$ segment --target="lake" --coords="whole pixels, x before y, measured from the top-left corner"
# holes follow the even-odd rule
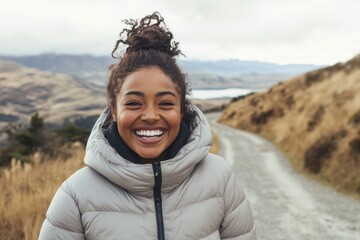
[[[192,94],[190,97],[194,99],[204,99],[223,98],[231,98],[236,97],[241,95],[245,95],[250,93],[253,92],[252,90],[240,88],[229,88],[225,89],[198,89],[192,90]]]

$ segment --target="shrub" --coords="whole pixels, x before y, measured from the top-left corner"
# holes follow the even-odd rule
[[[355,114],[350,117],[349,122],[350,123],[354,124],[355,125],[359,124],[360,122],[360,110],[358,110]]]
[[[360,152],[360,137],[359,137],[352,139],[349,143],[349,145],[352,150],[353,152],[354,150],[354,152],[359,154]]]
[[[263,111],[259,113],[255,112],[251,115],[250,119],[253,124],[258,125],[266,124],[271,117],[278,118],[284,116],[284,112],[282,108],[275,108],[277,109],[272,109],[265,111]]]
[[[304,167],[313,173],[319,173],[321,170],[325,162],[330,158],[332,153],[337,149],[337,144],[338,140],[343,138],[347,136],[348,132],[346,130],[342,129],[335,133],[324,137],[319,138],[316,142],[305,151],[304,160]]]
[[[90,130],[88,129],[79,128],[79,127],[73,124],[69,124],[58,130],[55,130],[56,134],[61,138],[62,143],[72,142],[76,142],[78,141],[84,144],[85,145],[90,134]]]
[[[313,173],[319,173],[321,170],[326,160],[329,159],[333,151],[336,150],[337,144],[335,140],[334,142],[334,138],[323,138],[325,139],[320,139],[317,141],[305,151],[304,167]]]
[[[325,112],[325,109],[323,105],[320,105],[312,116],[308,123],[307,127],[307,131],[309,132],[313,130],[322,120],[323,116]]]
[[[251,116],[251,122],[256,125],[266,124],[269,118],[273,116],[274,115],[274,111],[273,109],[269,109],[271,110],[260,112],[259,114],[256,112],[254,112]]]
[[[320,70],[314,70],[316,71],[309,72],[305,74],[305,82],[306,86],[310,86],[315,83],[320,82],[322,79],[323,81],[322,71]]]
[[[236,112],[234,111],[233,111],[228,115],[228,119],[231,119],[235,116]]]
[[[244,95],[240,95],[236,97],[233,97],[230,101],[230,103],[236,102],[240,100],[242,100],[254,94],[254,92],[252,92]]]
[[[256,107],[258,105],[259,101],[259,99],[258,99],[254,97],[254,99],[253,97],[250,101],[250,105],[254,107]]]
[[[290,110],[291,108],[295,103],[294,97],[291,95],[292,96],[288,96],[285,101],[285,103],[289,108]]]
[[[31,116],[29,127],[26,128],[19,124],[10,124],[6,127],[5,132],[8,136],[8,144],[0,150],[0,166],[8,166],[12,159],[18,159],[22,164],[30,161],[29,156],[38,151],[40,151],[49,156],[52,156],[64,151],[64,146],[66,147],[68,143],[80,142],[85,145],[90,134],[90,130],[80,128],[73,124],[69,124],[62,128],[57,130],[50,130],[45,127],[44,119],[37,113]]]
[[[9,141],[7,145],[2,149],[1,148],[0,166],[4,166],[9,165],[12,158],[14,158],[22,162],[29,162],[29,156],[35,152],[41,147],[45,152],[49,152],[49,142],[52,138],[46,131],[43,118],[41,118],[37,112],[31,116],[29,127],[25,128],[19,124],[10,124],[6,127],[5,132],[8,136]]]

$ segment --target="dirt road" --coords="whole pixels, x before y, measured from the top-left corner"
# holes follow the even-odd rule
[[[341,240],[360,240],[360,201],[336,192],[325,186],[294,171],[285,158],[271,143],[255,135],[221,125],[215,122],[219,114],[208,114],[207,117],[214,130],[218,134],[220,141],[220,150],[219,155],[223,156],[233,167],[238,174],[238,178],[245,190],[251,202],[259,240],[290,240],[324,239]]]

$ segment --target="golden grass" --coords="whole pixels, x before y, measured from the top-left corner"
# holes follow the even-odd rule
[[[210,153],[217,154],[219,150],[219,143],[218,134],[216,132],[212,131],[213,138],[212,139],[212,145],[210,151]]]
[[[28,240],[33,240],[38,239],[38,235],[42,224],[45,218],[46,211],[54,194],[63,181],[78,169],[83,166],[83,159],[84,151],[83,147],[78,144],[73,146],[74,147],[72,156],[65,160],[60,157],[54,159],[41,162],[42,157],[39,153],[32,156],[33,164],[22,166],[13,159],[11,167],[0,172],[0,190],[1,194],[0,203],[0,239],[5,240],[23,239]]]
[[[272,87],[269,91],[255,94],[229,105],[220,118],[220,122],[262,135],[280,147],[288,157],[296,169],[305,171],[329,183],[337,189],[360,195],[360,94],[360,67],[360,56],[345,64],[338,65],[308,73]],[[358,143],[351,146],[351,142],[358,139]]]

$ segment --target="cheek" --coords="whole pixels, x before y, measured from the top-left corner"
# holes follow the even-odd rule
[[[120,110],[117,115],[117,121],[121,123],[121,125],[125,125],[127,126],[131,124],[136,118],[135,114],[132,113],[128,111]]]
[[[175,127],[178,128],[180,127],[180,123],[181,123],[182,116],[180,112],[174,112],[172,113],[167,115],[167,118],[170,125],[175,128]]]

